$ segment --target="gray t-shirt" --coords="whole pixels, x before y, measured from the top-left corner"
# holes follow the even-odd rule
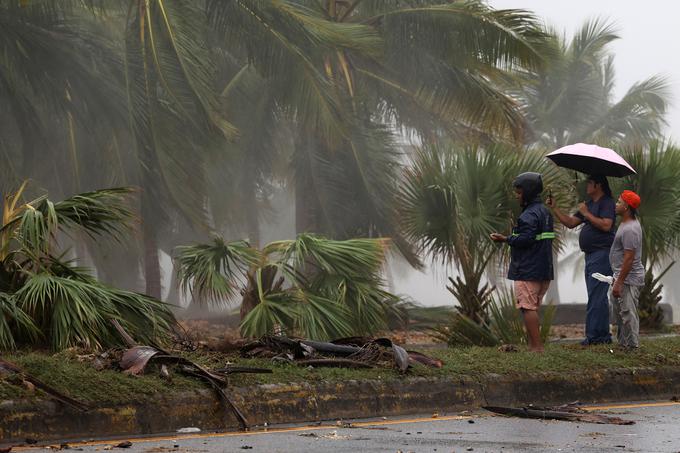
[[[609,257],[611,266],[615,277],[618,276],[622,266],[624,257],[624,250],[635,250],[633,263],[631,269],[624,282],[626,285],[639,286],[644,286],[644,268],[641,262],[642,240],[642,230],[640,224],[637,220],[631,220],[620,224],[617,231],[611,248]]]

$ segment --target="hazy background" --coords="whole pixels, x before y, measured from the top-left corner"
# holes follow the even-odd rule
[[[667,116],[667,137],[677,137],[680,126],[680,43],[678,36],[678,19],[680,15],[680,3],[668,1],[650,0],[645,2],[605,0],[572,0],[568,1],[544,0],[493,0],[488,2],[492,7],[500,9],[515,8],[530,10],[559,31],[564,31],[569,38],[587,19],[606,18],[617,26],[620,38],[609,46],[615,57],[617,98],[621,97],[632,84],[656,74],[667,76],[673,89],[672,105]],[[431,267],[424,273],[408,270],[404,265],[392,265],[394,287],[397,292],[409,295],[424,305],[439,305],[453,303],[453,298],[445,288],[446,277],[454,274],[439,266]],[[577,260],[572,259],[558,277],[559,290],[563,303],[587,301],[581,266],[574,268],[583,260],[579,255]],[[680,281],[680,263],[665,278],[665,301],[673,304],[675,321],[680,321],[680,299],[672,296],[675,291],[669,290],[669,282]]]

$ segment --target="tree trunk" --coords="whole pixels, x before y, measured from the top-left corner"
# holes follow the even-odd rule
[[[144,258],[144,271],[146,287],[145,291],[147,295],[160,299],[161,297],[161,274],[159,256],[159,251],[157,233],[153,220],[149,218],[153,211],[147,189],[142,194],[141,212]]]
[[[161,297],[161,276],[157,241],[155,233],[152,228],[145,228],[144,237],[144,263],[146,287],[146,294],[155,298],[160,299]]]
[[[252,247],[259,248],[261,247],[261,241],[259,219],[259,207],[257,197],[257,188],[254,179],[254,174],[250,180],[251,181],[246,181],[245,187],[246,207],[246,225],[249,242]]]
[[[15,118],[21,118],[16,123],[21,140],[21,163],[18,176],[20,180],[32,178],[40,183],[45,187],[45,181],[44,174],[48,174],[52,169],[50,163],[42,159],[39,159],[40,151],[45,146],[41,136],[38,132],[40,130],[32,119],[33,115],[24,108],[19,101],[13,101],[11,107]],[[62,193],[59,195],[63,196],[66,194]]]
[[[313,180],[314,177],[309,147],[313,141],[305,137],[298,141],[295,160],[295,212],[296,234],[308,232],[317,233],[320,229],[319,220],[320,208]]]

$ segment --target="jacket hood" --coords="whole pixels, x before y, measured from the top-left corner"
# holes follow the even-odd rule
[[[525,206],[537,199],[543,190],[542,175],[539,173],[529,172],[525,172],[516,177],[513,182],[513,187],[522,189],[522,205]]]

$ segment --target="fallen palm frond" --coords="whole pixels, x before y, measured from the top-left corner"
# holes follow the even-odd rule
[[[241,349],[241,355],[245,357],[267,357],[281,359],[301,365],[308,366],[328,366],[357,368],[358,367],[371,368],[376,366],[393,367],[405,373],[409,367],[417,364],[440,369],[443,365],[441,360],[431,358],[421,353],[408,351],[386,338],[375,339],[359,337],[341,339],[336,342],[324,342],[275,336],[266,336],[245,345]]]
[[[143,373],[145,368],[151,360],[156,360],[160,363],[170,363],[180,365],[180,369],[183,373],[200,378],[209,384],[218,394],[225,407],[229,408],[237,420],[240,426],[244,430],[248,428],[248,421],[238,408],[231,400],[222,387],[227,383],[225,378],[204,368],[192,361],[183,357],[173,355],[161,349],[149,346],[136,346],[127,350],[124,354],[120,362],[120,366],[123,372],[134,375]],[[232,374],[236,370],[231,370]],[[256,371],[250,370],[250,372],[258,372]]]

